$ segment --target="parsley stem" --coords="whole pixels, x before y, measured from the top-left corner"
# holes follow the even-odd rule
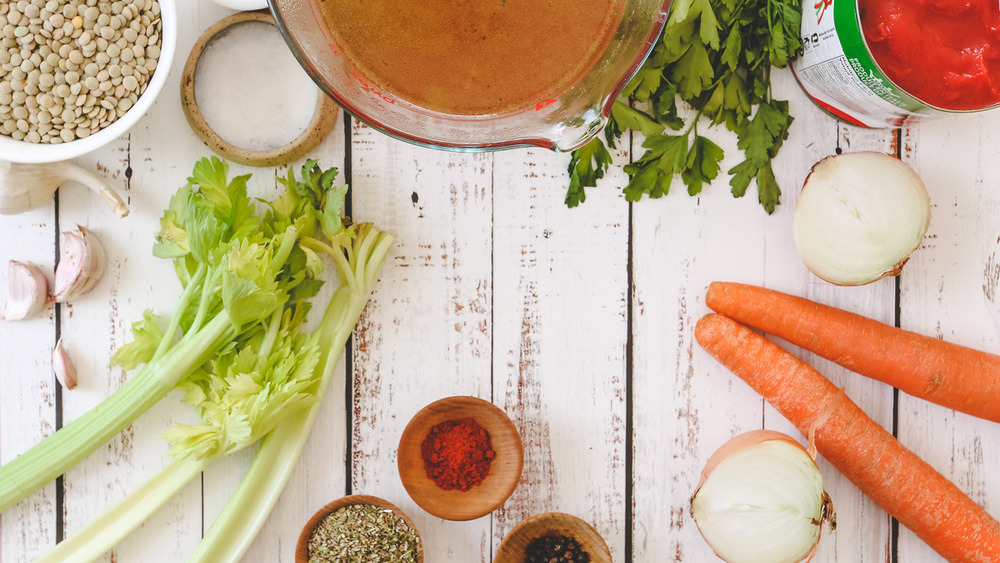
[[[690,123],[684,132],[682,136],[688,137],[690,132],[694,132],[695,136],[698,136],[697,129],[698,123],[704,112],[704,108],[699,108],[695,116],[691,119]]]

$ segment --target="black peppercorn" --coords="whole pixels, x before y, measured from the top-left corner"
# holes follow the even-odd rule
[[[578,541],[573,537],[553,534],[538,537],[531,541],[526,548],[524,563],[590,563],[590,554],[583,550]]]

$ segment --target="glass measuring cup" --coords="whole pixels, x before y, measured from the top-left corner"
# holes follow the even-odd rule
[[[484,151],[536,145],[558,151],[569,151],[581,146],[598,134],[606,123],[615,99],[655,45],[666,19],[671,0],[620,0],[621,14],[608,43],[582,76],[557,95],[539,100],[523,109],[504,114],[460,115],[439,112],[418,106],[379,86],[343,56],[324,23],[317,7],[319,0],[267,0],[278,27],[296,58],[321,89],[357,118],[388,135],[419,145],[456,151]]]

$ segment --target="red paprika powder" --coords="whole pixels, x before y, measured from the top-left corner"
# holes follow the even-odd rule
[[[488,474],[490,465],[495,456],[489,433],[471,417],[446,421],[432,427],[422,443],[421,450],[426,475],[441,489],[465,491],[480,484]]]

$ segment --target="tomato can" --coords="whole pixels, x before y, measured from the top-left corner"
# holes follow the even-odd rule
[[[791,64],[794,75],[808,96],[819,106],[843,121],[865,127],[897,127],[926,118],[981,110],[951,110],[933,106],[919,99],[891,80],[876,61],[863,32],[857,0],[811,0],[803,3],[801,34],[804,53]]]

